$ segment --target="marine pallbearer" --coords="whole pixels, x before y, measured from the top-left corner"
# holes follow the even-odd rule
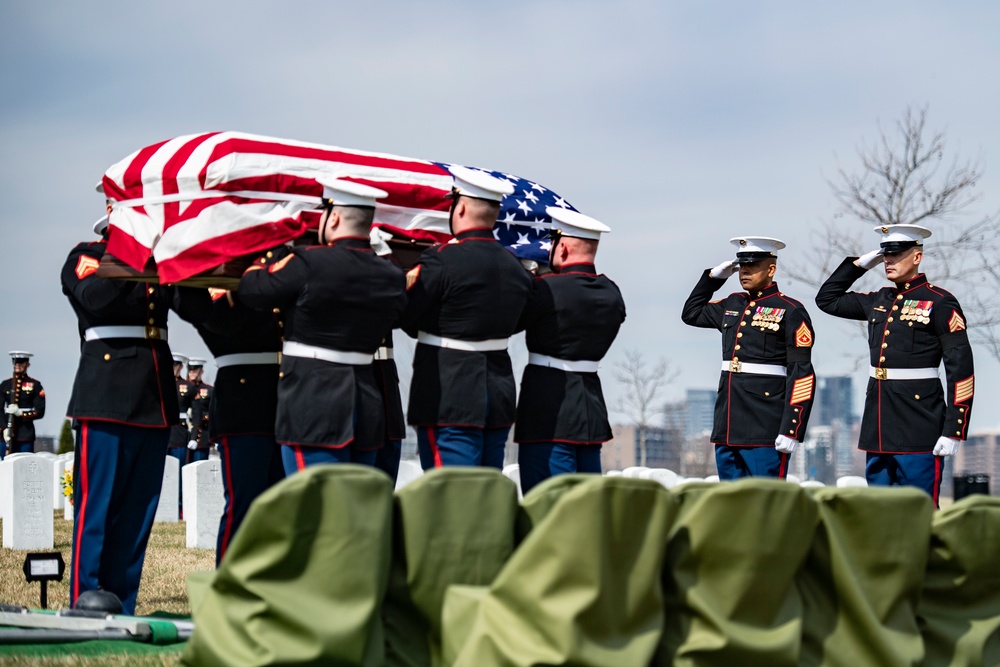
[[[800,302],[782,293],[773,279],[776,271],[777,252],[786,245],[777,239],[747,236],[730,239],[737,249],[737,257],[705,271],[684,305],[682,320],[692,326],[718,329],[722,334],[723,357],[711,439],[716,448],[716,458],[720,479],[733,479],[751,476],[785,478],[790,455],[804,438],[814,396],[815,378],[811,361],[814,333],[808,312]],[[738,271],[743,292],[737,292],[717,301],[708,301],[731,274]]]
[[[926,490],[938,504],[944,457],[953,455],[967,435],[974,391],[974,369],[965,316],[957,299],[938,285],[930,283],[919,268],[923,258],[923,242],[932,232],[923,226],[899,224],[874,228],[881,236],[880,248],[859,258],[847,257],[818,291],[815,301],[821,310],[835,316],[867,322],[870,357],[870,374],[858,448],[867,452],[866,477],[871,485],[910,485]],[[848,288],[867,271],[884,262],[886,277],[894,284],[869,293],[849,292]],[[943,360],[946,378],[943,391],[938,369]]]
[[[551,272],[535,278],[531,295],[521,319],[521,326],[525,329],[529,358],[522,377],[514,439],[519,445],[518,456],[522,489],[526,493],[538,483],[554,475],[573,472],[601,473],[600,456],[601,445],[612,437],[604,396],[597,372],[599,363],[612,344],[626,315],[624,302],[617,286],[604,275],[596,273],[595,260],[600,234],[610,231],[606,225],[585,215],[564,209],[550,208],[546,211],[553,220],[550,256]]]
[[[369,236],[376,200],[386,192],[352,182],[319,179],[324,188],[324,209],[319,232],[320,246],[298,247],[284,257],[266,257],[246,271],[239,285],[238,298],[252,308],[283,309],[285,338],[279,383],[275,434],[282,447],[284,467],[288,475],[315,463],[355,462],[372,465],[385,436],[384,405],[371,368],[375,353],[392,328],[397,325],[406,303],[404,271],[373,253]]]
[[[193,357],[188,359],[188,383],[191,387],[190,408],[190,432],[187,444],[188,451],[186,463],[190,463],[207,460],[213,441],[210,436],[210,406],[215,388],[203,381],[204,367],[207,360]]]
[[[38,380],[27,375],[27,371],[32,353],[24,351],[10,351],[13,365],[13,376],[0,383],[0,396],[2,396],[4,425],[3,432],[3,440],[0,444],[0,461],[8,453],[19,453],[34,452],[35,436],[35,421],[44,417],[46,402],[44,389]]]
[[[402,327],[408,334],[417,339],[407,418],[417,431],[421,464],[425,469],[451,465],[502,467],[505,442],[515,416],[515,387],[507,345],[509,337],[518,331],[518,323],[530,292],[532,279],[515,256],[496,241],[493,230],[502,198],[513,191],[512,185],[481,172],[461,167],[450,168],[455,178],[450,219],[454,241],[424,250],[414,268],[407,273],[408,304]]]

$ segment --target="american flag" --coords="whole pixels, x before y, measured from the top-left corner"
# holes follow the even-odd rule
[[[448,216],[452,179],[446,163],[234,132],[215,132],[182,136],[145,147],[107,169],[102,182],[107,197],[113,201],[108,252],[140,271],[153,259],[161,282],[176,282],[214,268],[237,257],[259,252],[297,237],[319,223],[317,209],[323,189],[315,180],[323,174],[371,185],[390,193],[376,208],[375,225],[397,237],[441,242],[449,239]],[[551,220],[544,212],[549,205],[576,210],[557,194],[535,182],[506,173],[482,169],[487,173],[510,182],[516,191],[501,202],[501,212],[493,235],[519,257],[544,262],[548,256],[548,234]]]

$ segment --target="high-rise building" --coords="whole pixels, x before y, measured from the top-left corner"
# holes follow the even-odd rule
[[[602,470],[623,470],[628,467],[640,465],[642,461],[641,456],[641,441],[639,429],[633,425],[626,426],[616,425],[613,429],[613,439],[603,445],[601,453]],[[645,430],[646,466],[652,468],[665,468],[675,471],[680,471],[681,452],[683,440],[679,432],[660,427],[647,426]]]
[[[694,437],[706,432],[711,432],[713,428],[714,410],[717,395],[716,391],[709,389],[687,389],[684,404],[684,413],[685,417],[684,432],[685,437]]]
[[[855,420],[853,413],[853,388],[851,376],[819,376],[818,389],[809,423],[817,425],[833,425],[838,418],[848,428]]]

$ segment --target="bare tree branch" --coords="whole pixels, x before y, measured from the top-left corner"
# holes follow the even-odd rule
[[[612,375],[624,390],[613,407],[615,411],[623,415],[637,427],[640,441],[640,465],[646,465],[646,432],[653,417],[659,413],[659,400],[661,392],[677,378],[678,372],[662,357],[649,366],[642,353],[634,349],[629,349],[624,352],[625,360],[617,362]]]

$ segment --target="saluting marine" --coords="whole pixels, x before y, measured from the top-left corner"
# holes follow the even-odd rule
[[[525,329],[529,358],[522,377],[514,436],[519,445],[518,456],[522,491],[526,493],[539,482],[558,474],[577,472],[601,473],[600,453],[602,444],[613,437],[598,371],[599,364],[615,339],[626,315],[625,305],[619,289],[609,278],[596,272],[595,259],[601,234],[610,231],[606,225],[584,214],[551,206],[546,212],[554,221],[551,235],[550,264],[552,271],[534,279],[532,292],[521,319],[521,326]]]
[[[13,377],[4,379],[0,386],[4,411],[3,441],[0,445],[0,460],[4,459],[5,453],[18,453],[33,452],[36,437],[34,422],[44,417],[46,401],[44,388],[38,380],[27,375],[27,370],[33,353],[22,351],[10,351],[13,365]]]
[[[203,381],[204,366],[207,360],[198,358],[188,358],[188,381],[191,387],[190,410],[190,419],[191,429],[187,445],[189,452],[187,458],[187,463],[202,461],[208,459],[213,442],[210,436],[210,409],[214,388]]]
[[[406,277],[409,300],[403,324],[404,332],[417,339],[407,419],[417,430],[421,466],[425,469],[453,465],[502,467],[505,443],[515,416],[515,385],[507,346],[509,337],[518,332],[518,323],[531,289],[532,278],[513,254],[498,244],[493,232],[503,196],[514,192],[511,184],[479,171],[453,165],[450,169],[455,179],[449,218],[454,240],[425,250]]]
[[[384,405],[372,369],[374,355],[391,328],[397,326],[406,302],[404,271],[373,253],[369,235],[377,199],[387,196],[384,191],[348,181],[319,178],[323,189],[323,213],[320,223],[319,246],[297,247],[288,255],[253,265],[241,279],[237,297],[251,308],[282,308],[285,315],[285,337],[278,389],[278,405],[275,434],[282,447],[283,464],[287,475],[317,463],[353,462],[372,465],[385,433]]]
[[[804,438],[814,396],[815,377],[811,361],[814,333],[810,318],[803,304],[781,292],[773,279],[776,269],[777,251],[785,247],[784,243],[774,238],[749,236],[730,239],[737,249],[736,258],[705,271],[684,305],[681,320],[692,326],[718,329],[722,334],[723,357],[711,439],[716,448],[716,458],[720,480],[752,476],[786,478],[789,456]],[[731,274],[738,271],[743,292],[737,292],[717,301],[708,301]]]
[[[870,373],[858,447],[867,452],[866,478],[871,485],[909,485],[924,489],[938,505],[944,456],[952,456],[967,435],[974,391],[974,365],[964,312],[954,295],[931,282],[918,270],[923,257],[923,240],[931,236],[931,230],[918,225],[898,224],[874,228],[881,234],[880,248],[861,257],[847,257],[821,287],[815,301],[822,311],[842,318],[867,321],[870,353]],[[895,285],[867,293],[848,292],[848,288],[867,271],[884,262],[887,279]],[[943,392],[938,370],[943,359],[946,379]]]

